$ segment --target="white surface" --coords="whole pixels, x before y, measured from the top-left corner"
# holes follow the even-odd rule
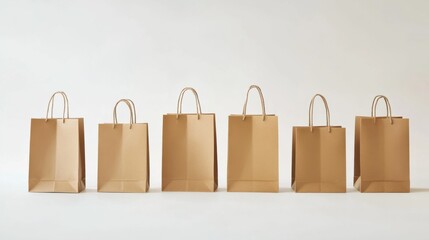
[[[126,236],[131,239],[153,238],[222,239],[427,239],[429,234],[429,151],[427,137],[429,133],[429,95],[429,1],[213,1],[11,1],[0,0],[0,239],[117,239]],[[178,94],[184,86],[195,86],[200,96],[203,112],[215,112],[217,116],[220,191],[216,193],[160,193],[162,114],[175,111]],[[72,117],[85,116],[87,175],[87,191],[81,194],[27,194],[28,157],[30,122],[31,117],[43,117],[50,95],[57,90],[64,90],[69,96]],[[354,115],[369,115],[372,98],[378,93],[390,97],[394,114],[410,117],[412,194],[359,194],[352,189],[353,163]],[[282,192],[277,194],[225,193],[227,144],[227,116],[232,113],[240,113],[248,85],[260,84],[265,95],[268,112],[279,114],[280,146],[280,176]],[[326,96],[331,108],[331,123],[347,127],[347,170],[349,194],[297,194],[290,192],[291,129],[293,125],[306,125],[309,100],[316,91]],[[147,194],[103,194],[95,192],[97,159],[97,123],[111,121],[114,103],[124,96],[136,101],[138,121],[149,122],[151,161],[151,192]],[[260,112],[257,94],[253,94],[249,104],[249,112]],[[320,102],[316,107],[316,122],[324,125],[322,108]],[[193,99],[186,95],[184,110],[194,111]],[[120,121],[127,121],[125,107],[120,110]],[[61,113],[57,104],[56,115]]]

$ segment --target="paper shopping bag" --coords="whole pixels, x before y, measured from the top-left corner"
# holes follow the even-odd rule
[[[345,136],[346,132],[345,128],[330,125],[330,111],[326,100],[321,94],[316,94],[311,101],[309,111],[309,126],[301,127],[293,127],[292,156],[292,187],[295,192],[346,192],[346,141]],[[314,101],[316,97],[320,97],[324,103],[326,111],[326,116],[327,126],[313,126],[313,115]]]
[[[278,118],[274,115],[267,115],[265,111],[265,104],[263,95],[261,90],[257,85],[253,85],[248,89],[242,115],[229,115],[228,152],[227,191],[232,192],[278,192],[279,188],[278,173]],[[246,115],[246,111],[249,93],[251,89],[257,89],[261,101],[262,111],[262,115]]]
[[[217,170],[217,152],[216,137],[215,114],[202,113],[200,104],[197,92],[192,88],[186,88],[180,93],[177,108],[177,113],[163,115],[163,122],[162,169],[162,191],[207,191],[211,192],[216,190],[218,185]],[[197,114],[182,114],[182,101],[184,93],[189,90],[193,92],[196,100],[197,110]]]
[[[354,185],[360,192],[410,192],[409,155],[409,119],[401,117],[392,117],[392,110],[389,100],[384,96],[378,95],[373,100],[371,117],[367,117],[357,116],[355,120],[355,158]],[[377,104],[380,99],[385,100],[387,111],[387,116],[383,117],[376,117],[376,110]]]
[[[98,168],[98,192],[147,192],[149,189],[149,155],[148,132],[148,123],[136,123],[136,114],[134,102],[129,99],[121,99],[115,105],[113,113],[113,123],[99,124]],[[125,124],[118,123],[116,112],[117,107],[120,102],[126,103],[130,111],[130,124]]]
[[[31,119],[31,125],[29,171],[29,192],[72,192],[76,193],[85,189],[85,160],[84,137],[84,122],[83,118],[69,118],[69,109],[68,98],[64,92],[55,92],[49,100],[46,117],[41,119]],[[62,118],[53,118],[54,97],[59,94],[63,97],[64,103],[63,114]],[[52,115],[48,118],[50,110]]]

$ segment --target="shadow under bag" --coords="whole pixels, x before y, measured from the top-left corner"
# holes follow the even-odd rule
[[[113,123],[99,124],[98,168],[98,192],[147,192],[149,189],[149,150],[148,127],[148,123],[136,123],[136,112],[134,103],[129,99],[121,99],[115,105],[113,113]],[[130,124],[125,124],[118,123],[116,111],[118,104],[122,102],[128,106],[130,113]]]
[[[370,117],[357,116],[355,120],[355,152],[354,185],[360,192],[410,192],[409,155],[409,119],[401,117],[392,117],[392,109],[389,101],[386,96],[379,95],[374,98]],[[376,112],[377,102],[382,99],[386,102],[387,116],[383,117],[377,117]]]
[[[180,93],[177,106],[177,113],[163,115],[162,161],[162,191],[189,191],[212,192],[216,190],[218,186],[217,165],[217,150],[216,137],[215,114],[202,113],[200,103],[197,92],[192,88],[184,88]],[[183,96],[186,91],[190,91],[194,94],[196,102],[197,110],[197,114],[182,114],[182,102]]]
[[[29,183],[28,188],[30,192],[70,192],[75,193],[80,192],[85,189],[85,160],[84,137],[84,122],[83,118],[69,118],[69,105],[67,95],[63,92],[55,92],[49,100],[46,116],[46,118],[38,119],[31,119],[30,149],[29,172]],[[64,101],[63,118],[53,118],[54,97],[58,94],[62,95]],[[48,118],[50,110],[52,117]]]
[[[265,101],[261,90],[257,85],[253,85],[248,89],[242,115],[229,115],[228,138],[228,158],[227,191],[232,192],[278,192],[279,188],[278,171],[278,117],[274,115],[267,115],[265,111]],[[251,89],[256,89],[260,96],[262,111],[262,115],[246,115],[246,111],[249,94]]]
[[[319,94],[316,94],[311,101],[309,109],[309,126],[299,127],[293,127],[292,154],[292,189],[297,192],[346,192],[346,129],[339,126],[330,126],[330,113],[326,98]],[[325,105],[327,126],[313,126],[313,117],[314,101],[316,97],[320,97]]]

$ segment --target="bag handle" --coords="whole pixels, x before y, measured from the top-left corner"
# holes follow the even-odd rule
[[[386,115],[388,115],[390,110],[389,106],[387,102],[389,101],[387,100],[386,102],[386,97],[382,95],[378,95],[376,96],[375,96],[372,103],[371,112],[371,117],[374,117],[375,107],[376,103],[378,103],[379,99],[382,98],[385,100],[386,111]]]
[[[255,89],[258,91],[261,103],[262,113],[263,117],[263,121],[265,121],[266,117],[265,103],[261,88],[259,86],[255,85],[251,85],[248,90],[247,93],[245,102],[243,108],[243,114],[242,112],[243,117],[242,120],[245,120],[246,117],[247,105],[250,91],[253,89]]]
[[[326,120],[329,134],[331,132],[330,117],[330,112],[326,98],[320,94],[315,94],[317,95],[314,95],[310,103],[309,112],[309,123],[311,133],[313,130],[313,118],[314,102],[316,97],[320,97],[322,100],[324,104],[326,112]]]
[[[124,102],[128,107],[130,111],[130,130],[132,127],[132,125],[136,123],[136,116],[135,109],[135,105],[133,101],[129,99],[120,99],[115,105],[113,112],[113,128],[115,128],[118,123],[117,116],[117,105],[118,107],[119,103]]]
[[[134,122],[135,125],[137,123],[136,118],[136,110],[134,102],[130,99],[126,99],[131,105],[133,110]]]
[[[177,110],[176,119],[178,119],[180,114],[182,113],[182,103],[184,95],[186,91],[192,91],[193,95],[194,94],[196,102],[196,107],[198,119],[200,119],[200,115],[202,114],[201,107],[198,95],[195,89],[190,87],[186,87],[180,92],[177,106]]]
[[[65,122],[65,118],[69,119],[69,103],[67,95],[62,91],[56,91],[51,97],[48,103],[48,104],[45,121],[46,123],[48,120],[49,111],[51,110],[51,118],[50,116],[51,120],[53,117],[54,99],[57,94],[61,94],[63,98],[63,115],[62,119],[64,124]],[[67,112],[67,116],[66,114]]]
[[[389,118],[391,124],[393,124],[392,113],[392,111],[390,103],[387,97],[383,95],[378,95],[376,96],[375,96],[372,103],[371,116],[372,117],[374,118],[374,124],[376,121],[376,113],[377,105],[379,100],[382,99],[385,101],[386,111],[386,117]]]

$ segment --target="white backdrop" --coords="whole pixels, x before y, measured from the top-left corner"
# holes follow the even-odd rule
[[[428,97],[429,83],[429,1],[277,1],[273,0],[247,1],[174,1],[170,0],[138,1],[63,1],[34,1],[0,0],[0,239],[63,239],[126,238],[135,239],[144,237],[159,238],[218,239],[223,238],[264,239],[295,238],[356,239],[367,238],[414,239],[427,239],[429,219],[429,150]],[[203,112],[215,112],[217,119],[219,178],[220,190],[216,193],[160,193],[161,170],[162,114],[175,112],[178,94],[184,86],[193,86],[199,93]],[[57,90],[64,90],[69,96],[71,117],[85,117],[87,184],[87,191],[80,194],[29,194],[27,188],[30,118],[44,116],[50,95]],[[412,194],[359,194],[352,189],[353,166],[354,116],[370,114],[371,99],[378,94],[389,96],[394,114],[410,118],[411,174]],[[227,135],[227,115],[241,112],[247,88],[252,84],[260,85],[265,95],[267,112],[279,115],[280,175],[281,192],[277,194],[242,193],[226,193]],[[326,96],[331,109],[331,123],[347,127],[347,175],[349,194],[294,194],[290,189],[292,125],[308,125],[308,105],[315,92]],[[151,192],[144,194],[96,194],[97,142],[97,123],[112,122],[112,109],[117,100],[125,97],[133,99],[137,106],[137,121],[149,123],[151,162]],[[253,93],[248,112],[260,113],[260,106],[257,94]],[[318,102],[315,122],[325,124],[322,104]],[[193,98],[185,96],[184,109],[189,112],[195,112]],[[120,121],[128,121],[127,113],[123,107],[120,111]],[[60,116],[61,107],[57,103],[55,113]],[[386,113],[382,104],[378,113]]]

